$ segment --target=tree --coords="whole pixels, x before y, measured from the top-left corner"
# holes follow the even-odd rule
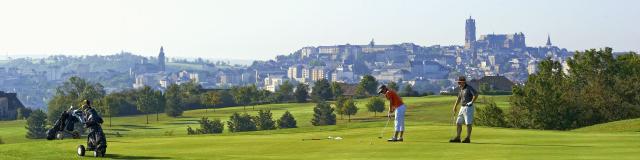
[[[393,90],[394,91],[398,91],[399,89],[399,87],[396,82],[391,82],[387,84],[387,87]]]
[[[344,111],[344,107],[345,107],[344,105],[347,100],[347,98],[343,96],[339,96],[341,97],[338,97],[334,103],[334,109],[339,116],[340,114],[341,118],[339,119],[343,119],[343,115],[345,114]]]
[[[333,97],[330,85],[327,79],[320,79],[315,82],[313,88],[312,87],[311,97],[316,101],[322,101],[330,99]]]
[[[370,97],[368,104],[367,102],[366,106],[369,112],[374,112],[374,118],[376,115],[376,113],[380,112],[380,113],[384,111],[385,107],[384,106],[385,104],[383,99],[378,97],[372,97],[371,99]]]
[[[110,118],[109,119],[109,127],[111,127],[112,123],[112,117],[118,114],[119,113],[121,108],[120,107],[126,105],[123,103],[126,103],[125,100],[120,97],[117,96],[117,94],[110,94],[106,96],[105,96],[102,101],[104,104],[104,109],[103,113]]]
[[[281,117],[281,118],[277,120],[278,128],[282,129],[285,128],[297,128],[297,123],[295,119],[292,114],[288,111],[286,111]]]
[[[294,94],[296,101],[296,102],[301,103],[307,102],[308,96],[308,86],[304,84],[300,83],[296,86],[296,88]]]
[[[150,87],[146,86],[139,90],[139,95],[136,101],[136,105],[139,111],[145,113],[146,118],[146,122],[148,125],[148,114],[152,112],[156,112],[157,117],[158,115],[158,109],[162,104],[163,99],[161,98],[161,94],[157,94],[160,92],[158,91],[153,91]]]
[[[27,130],[26,138],[33,139],[38,139],[46,137],[46,129],[47,131],[46,124],[46,119],[47,115],[41,110],[38,109],[32,112],[32,113],[27,120],[27,126],[25,127]]]
[[[332,82],[331,85],[331,89],[333,96],[334,99],[336,99],[341,96],[343,95],[343,91],[341,86],[340,83],[336,82]]]
[[[153,109],[156,114],[156,120],[158,123],[159,119],[159,113],[164,111],[165,109],[166,100],[165,99],[161,91],[157,90],[153,91],[153,99],[156,100],[156,101],[153,106]]]
[[[165,108],[165,112],[168,116],[173,117],[181,116],[183,112],[182,101],[182,99],[180,95],[180,89],[178,85],[174,84],[173,84],[169,86],[165,92],[164,96],[166,101]]]
[[[235,112],[230,116],[230,120],[226,122],[231,133],[232,132],[239,132],[252,131],[256,131],[257,129],[255,122],[254,122],[252,117],[246,113],[243,113],[241,116],[239,113]]]
[[[348,116],[348,120],[350,123],[350,117],[351,115],[355,115],[357,113],[358,109],[353,100],[354,99],[347,99],[349,100],[345,101],[343,107],[344,105],[343,112]]]
[[[278,88],[279,88],[276,92],[277,95],[281,96],[281,99],[277,99],[280,101],[288,102],[292,100],[293,98],[294,87],[289,80],[285,80]]]
[[[255,122],[258,129],[259,130],[272,130],[276,128],[275,123],[272,118],[272,112],[271,114],[270,110],[262,110],[262,109],[258,111],[258,116],[254,117],[254,122]]]
[[[412,86],[410,85],[412,84],[406,84],[403,89],[400,93],[400,96],[405,96],[409,97],[414,96],[419,96],[419,93],[413,90]]]
[[[252,110],[255,110],[255,105],[256,105],[261,102],[261,96],[259,91],[258,90],[256,85],[254,84],[253,84],[246,87],[246,94],[243,96],[248,96],[250,101],[250,103],[252,106]]]
[[[216,105],[220,104],[222,103],[221,94],[215,91],[209,91],[204,94],[202,99],[204,103],[204,104],[208,105],[212,105],[213,111],[215,112]],[[206,113],[206,108],[205,111]]]
[[[359,83],[359,87],[360,87],[370,95],[374,95],[377,94],[378,85],[379,85],[378,81],[373,76],[369,75],[364,75],[360,82]]]
[[[246,105],[250,103],[251,99],[251,96],[249,92],[247,87],[241,87],[243,86],[237,87],[239,86],[235,86],[231,89],[235,103],[243,106],[243,110],[247,111],[246,110]]]
[[[60,86],[57,87],[54,95],[48,103],[48,109],[47,113],[49,122],[52,123],[56,120],[61,113],[69,108],[69,106],[81,106],[84,99],[93,100],[98,100],[102,98],[106,93],[103,86],[99,83],[93,83],[89,82],[84,79],[77,77],[71,77]]]
[[[330,106],[327,102],[321,101],[317,103],[317,104],[314,108],[314,112],[313,117],[311,121],[312,125],[316,126],[329,125],[335,125],[336,123],[336,115],[333,113],[334,109],[330,107]]]

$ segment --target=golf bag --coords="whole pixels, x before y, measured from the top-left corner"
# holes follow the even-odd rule
[[[52,128],[47,131],[46,135],[47,135],[46,139],[51,140],[56,139],[59,132],[71,134],[73,138],[78,138],[80,137],[80,133],[74,132],[74,127],[77,122],[83,123],[82,115],[82,111],[76,110],[71,110],[69,111],[65,111],[63,112],[58,120],[56,120]]]
[[[89,108],[86,112],[84,119],[85,120],[84,127],[88,129],[89,129],[89,133],[87,137],[87,150],[93,150],[99,153],[103,156],[106,151],[107,145],[107,143],[105,135],[101,127],[101,125],[104,121],[103,120],[93,108]]]

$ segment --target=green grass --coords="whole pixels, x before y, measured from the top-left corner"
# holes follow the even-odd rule
[[[633,132],[640,133],[640,118],[636,118],[638,119],[633,119],[617,121],[608,123],[594,125],[573,130],[573,131],[582,132]]]
[[[257,105],[255,109],[270,108],[275,118],[279,118],[285,110],[289,110],[296,118],[299,128],[237,133],[229,133],[226,129],[223,134],[186,136],[186,126],[198,127],[195,120],[204,115],[226,121],[232,112],[242,112],[244,107],[235,107],[212,110],[194,110],[185,112],[184,116],[179,118],[169,118],[161,114],[157,122],[154,114],[149,116],[150,124],[145,124],[145,115],[113,118],[113,126],[109,127],[108,118],[103,127],[108,135],[108,157],[114,159],[368,159],[455,159],[459,158],[472,159],[636,159],[640,154],[640,133],[633,130],[622,130],[616,133],[602,132],[559,131],[549,131],[474,127],[473,144],[451,144],[446,142],[453,134],[451,123],[451,109],[455,97],[445,96],[403,98],[408,106],[407,113],[406,141],[401,143],[389,143],[377,138],[386,121],[385,117],[379,114],[375,117],[364,108],[365,100],[358,100],[357,105],[360,109],[357,115],[353,116],[350,124],[346,119],[338,120],[338,125],[317,127],[310,125],[313,104],[309,103],[299,104],[295,103],[287,104]],[[0,122],[0,136],[6,144],[0,145],[0,159],[76,159],[75,146],[86,143],[84,139],[69,139],[52,141],[24,139],[24,121]],[[500,107],[508,107],[507,96],[492,97]],[[325,138],[329,136],[341,136],[344,140],[325,140],[301,141],[310,138]],[[391,126],[385,131],[384,139],[390,136]],[[247,113],[256,115],[251,106],[247,106]],[[113,136],[118,131],[123,137]],[[164,134],[172,131],[173,135]],[[627,122],[612,122],[623,124]]]

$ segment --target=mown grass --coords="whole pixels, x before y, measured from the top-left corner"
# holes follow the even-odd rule
[[[108,119],[103,126],[108,137],[109,145],[107,158],[118,159],[368,159],[456,159],[460,158],[471,159],[636,159],[640,154],[640,134],[631,130],[614,133],[602,132],[556,131],[526,130],[483,127],[474,127],[473,144],[451,144],[446,142],[453,134],[451,123],[451,110],[455,97],[445,96],[403,98],[408,107],[407,114],[406,142],[396,143],[389,143],[377,138],[386,121],[384,114],[373,115],[364,108],[365,100],[357,100],[357,106],[361,108],[349,124],[346,118],[338,120],[338,126],[311,126],[312,108],[315,104],[309,103],[297,103],[262,105],[255,106],[255,109],[271,109],[276,120],[286,109],[294,115],[300,128],[237,133],[231,133],[226,130],[223,134],[207,135],[186,135],[186,126],[198,127],[196,120],[203,116],[226,121],[232,112],[244,112],[243,107],[234,107],[211,110],[193,110],[185,112],[184,117],[172,118],[161,115],[157,122],[155,115],[149,115],[150,124],[145,124],[145,115],[112,118],[114,123],[109,127]],[[84,139],[69,139],[52,141],[24,139],[24,121],[0,122],[0,135],[7,144],[0,145],[0,159],[76,159],[75,146],[86,143]],[[493,97],[500,107],[508,107],[508,96]],[[345,138],[341,140],[319,140],[303,141],[303,139],[323,139],[329,136]],[[247,114],[256,115],[256,111],[247,105]],[[391,135],[391,126],[384,133],[384,139]],[[115,131],[123,137],[114,136]],[[164,134],[173,131],[172,135]]]

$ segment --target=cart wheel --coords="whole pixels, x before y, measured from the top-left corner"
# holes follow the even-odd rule
[[[83,145],[79,145],[77,148],[77,154],[80,156],[84,156],[85,154],[85,147]]]
[[[96,150],[94,150],[94,157],[100,157],[100,151]]]
[[[56,136],[57,139],[62,140],[64,139],[64,134],[62,133],[57,133]]]

